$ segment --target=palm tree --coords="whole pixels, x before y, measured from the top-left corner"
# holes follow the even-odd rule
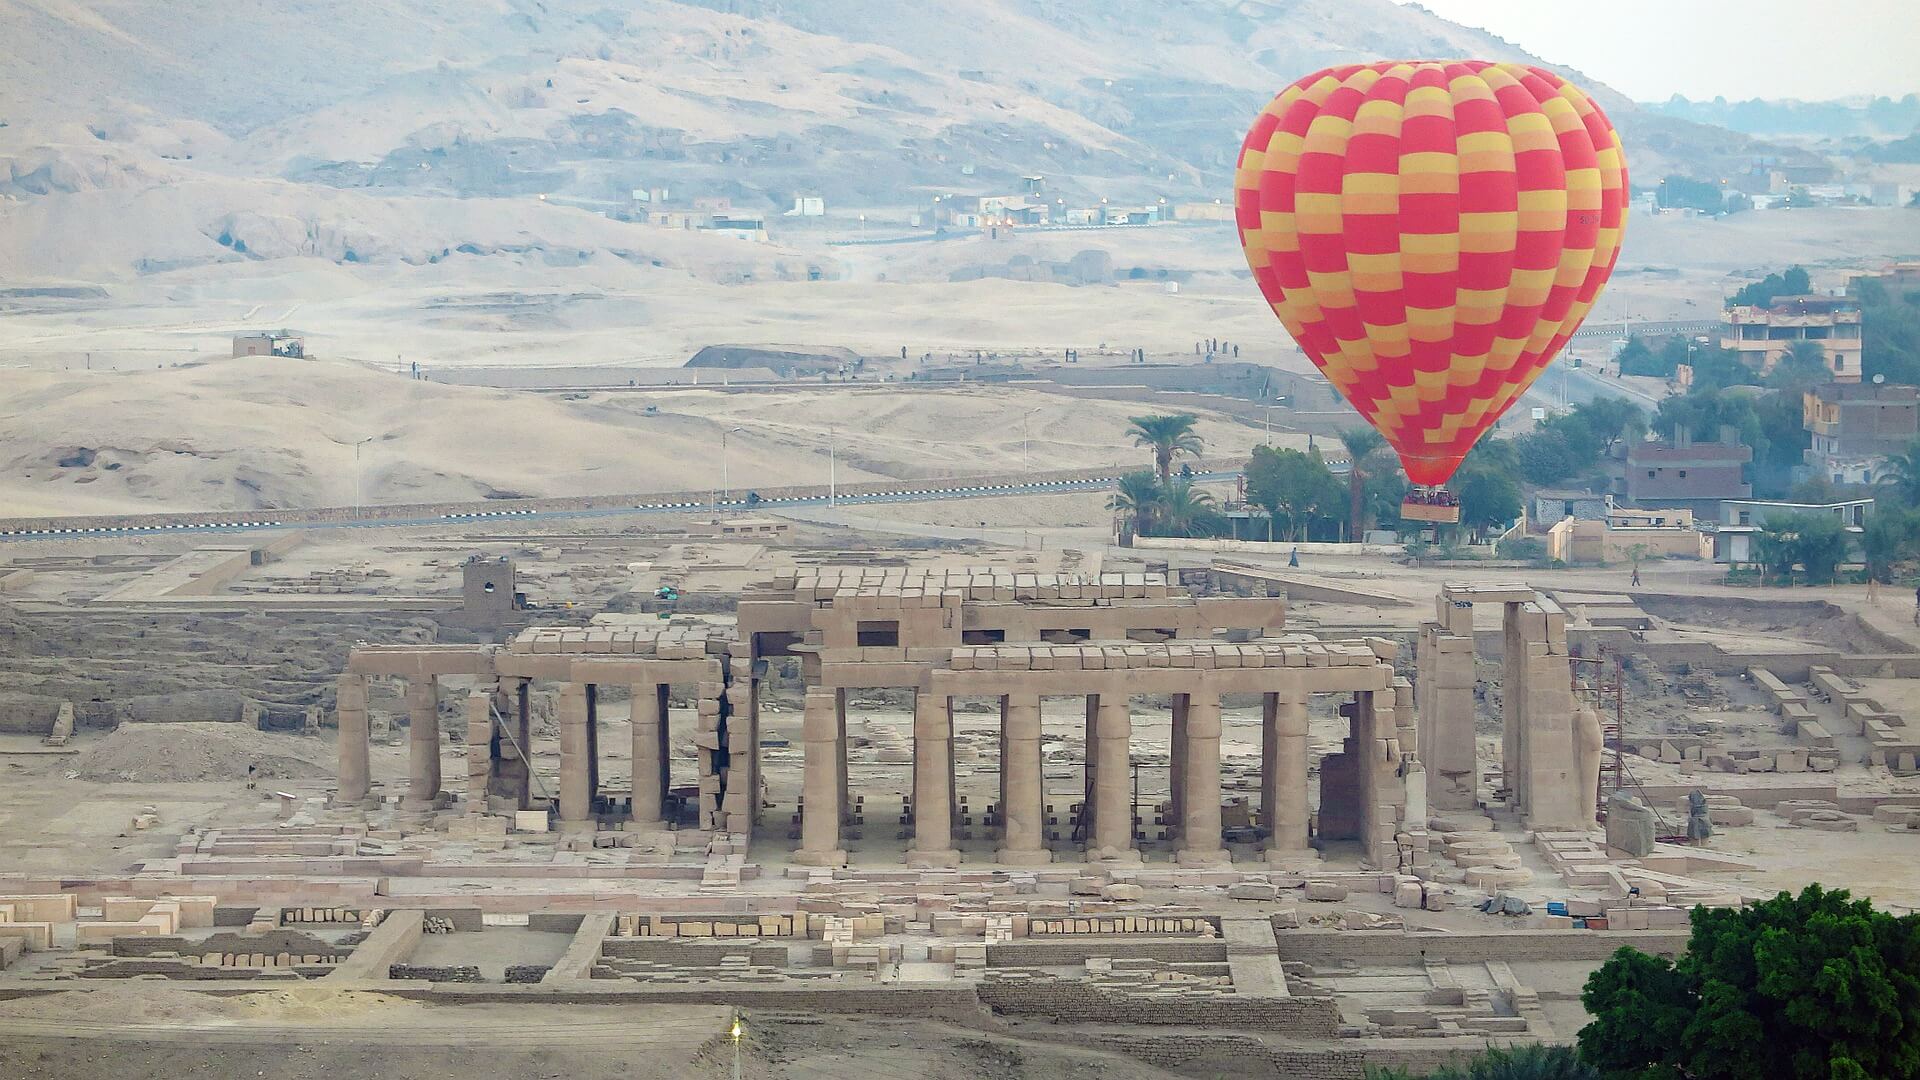
[[[1901,501],[1909,507],[1920,508],[1920,438],[1909,444],[1906,452],[1888,455],[1886,468],[1882,473],[1878,483],[1892,488]]]
[[[1353,427],[1338,431],[1337,436],[1349,455],[1350,530],[1348,540],[1358,542],[1364,533],[1364,484],[1369,477],[1365,470],[1369,464],[1368,459],[1386,446],[1386,440],[1378,431],[1370,427]]]
[[[1134,536],[1150,535],[1156,515],[1161,508],[1166,493],[1152,471],[1141,470],[1121,476],[1109,501],[1109,509],[1132,515]]]
[[[1198,419],[1193,414],[1179,414],[1130,417],[1131,425],[1127,432],[1133,439],[1136,446],[1152,447],[1156,472],[1161,483],[1166,484],[1170,480],[1172,459],[1178,454],[1199,455],[1203,445],[1201,438],[1192,430]]]
[[[1183,479],[1168,486],[1164,491],[1161,509],[1161,522],[1169,532],[1188,537],[1207,531],[1216,516],[1213,497],[1207,491],[1196,489],[1190,481]]]

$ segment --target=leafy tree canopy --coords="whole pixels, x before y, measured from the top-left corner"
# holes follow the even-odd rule
[[[1770,274],[1759,282],[1752,283],[1737,291],[1728,301],[1730,306],[1768,306],[1778,297],[1807,295],[1811,290],[1810,277],[1804,268],[1796,265],[1781,273]]]
[[[1702,1080],[1883,1078],[1909,1080],[1920,1077],[1920,915],[1893,916],[1841,890],[1825,891],[1818,884],[1742,909],[1694,909],[1689,950],[1675,963],[1624,947],[1589,978],[1581,998],[1593,1020],[1578,1033],[1580,1056],[1609,1080],[1687,1078]]]

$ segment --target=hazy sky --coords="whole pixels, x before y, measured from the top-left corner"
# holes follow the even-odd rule
[[[1920,90],[1920,5],[1913,0],[1463,0],[1420,0],[1420,5],[1457,23],[1484,28],[1551,62],[1575,67],[1640,101],[1663,100],[1677,92],[1691,98],[1791,97],[1812,100],[1863,94],[1897,97]]]

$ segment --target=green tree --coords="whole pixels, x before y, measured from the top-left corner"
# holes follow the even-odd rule
[[[1831,380],[1832,373],[1828,366],[1824,348],[1819,341],[1802,339],[1790,342],[1765,379],[1766,386],[1796,392]]]
[[[1349,463],[1348,479],[1350,503],[1348,540],[1357,542],[1361,539],[1367,526],[1365,491],[1366,480],[1375,467],[1375,459],[1388,447],[1384,436],[1371,427],[1356,426],[1341,430],[1337,435],[1348,455]]]
[[[1153,450],[1155,470],[1161,483],[1166,484],[1170,479],[1172,462],[1175,456],[1183,454],[1197,457],[1204,446],[1200,437],[1193,429],[1197,419],[1193,414],[1178,414],[1131,417],[1128,433],[1136,446],[1149,447]]]
[[[1521,511],[1521,494],[1517,477],[1519,471],[1512,440],[1482,441],[1472,450],[1451,482],[1459,497],[1462,525],[1470,529],[1476,543],[1483,540],[1488,529],[1507,523],[1518,517]]]
[[[1895,579],[1898,564],[1920,552],[1920,512],[1895,506],[1877,506],[1874,513],[1866,519],[1861,540],[1864,559],[1870,577],[1877,582],[1890,583]]]
[[[1908,508],[1920,508],[1920,439],[1915,439],[1904,452],[1888,455],[1888,466],[1878,483]]]
[[[1760,281],[1748,285],[1737,291],[1728,302],[1730,306],[1748,306],[1767,307],[1778,297],[1808,295],[1811,291],[1810,277],[1804,268],[1796,265],[1781,273],[1770,274]]]
[[[1508,1048],[1492,1047],[1462,1066],[1448,1066],[1423,1074],[1429,1080],[1600,1080],[1600,1074],[1581,1060],[1575,1047],[1525,1044]],[[1413,1074],[1403,1069],[1370,1069],[1367,1074],[1370,1080],[1413,1080]]]
[[[1746,1080],[1753,1077],[1812,1080],[1920,1077],[1920,915],[1895,916],[1814,883],[1796,896],[1786,893],[1746,908],[1694,909],[1689,947],[1677,963],[1622,948],[1588,979],[1581,998],[1593,1020],[1578,1033],[1580,1056],[1607,1078],[1688,1078],[1692,1080]]]
[[[1213,497],[1205,491],[1195,488],[1190,480],[1178,479],[1165,488],[1160,509],[1159,524],[1166,534],[1183,537],[1207,536],[1215,533],[1221,518],[1215,509]]]
[[[1340,514],[1346,493],[1316,452],[1312,454],[1291,449],[1256,446],[1247,471],[1247,496],[1249,501],[1267,509],[1272,516],[1286,520],[1285,539],[1296,539],[1296,529],[1317,516]]]
[[[1829,512],[1770,515],[1756,539],[1760,561],[1785,583],[1790,583],[1792,568],[1797,564],[1803,568],[1808,584],[1824,584],[1833,581],[1837,566],[1847,555],[1848,535],[1839,519]]]
[[[1164,490],[1151,470],[1141,470],[1121,475],[1109,500],[1109,508],[1130,515],[1133,520],[1133,531],[1135,536],[1149,536],[1153,534],[1154,522],[1163,502]]]
[[[1882,281],[1868,277],[1856,278],[1850,288],[1861,307],[1863,325],[1869,328],[1862,341],[1862,376],[1869,381],[1878,374],[1891,383],[1909,384],[1920,383],[1920,292],[1898,294],[1888,289]]]

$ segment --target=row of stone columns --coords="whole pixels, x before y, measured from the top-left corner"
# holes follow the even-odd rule
[[[414,810],[429,810],[439,806],[442,788],[437,678],[430,675],[407,678],[404,699],[409,718],[409,776],[402,807]],[[364,805],[371,797],[370,742],[371,735],[368,706],[368,677],[346,672],[336,682],[336,715],[339,732],[338,803],[344,806]]]
[[[527,679],[515,679],[510,690],[495,682],[472,688],[466,701],[467,791],[471,806],[484,807],[493,790],[497,762],[502,794],[522,807],[528,805],[531,781]],[[592,822],[598,785],[597,686],[570,682],[562,685],[557,704],[561,757],[558,811],[563,825]],[[633,821],[644,826],[662,826],[669,788],[666,684],[633,685]],[[402,808],[424,810],[440,806],[443,788],[437,678],[431,676],[407,677],[403,700],[409,716],[409,776]],[[341,675],[336,683],[336,712],[339,731],[338,803],[362,806],[370,797],[368,676],[350,673]],[[496,727],[496,711],[508,719],[505,735]]]
[[[1217,695],[1189,694],[1175,696],[1170,811],[1181,865],[1206,866],[1226,863],[1221,808],[1221,706]],[[1138,861],[1134,834],[1135,797],[1131,758],[1132,714],[1125,695],[1091,695],[1088,710],[1086,820],[1089,858],[1104,861]],[[1001,838],[996,861],[1013,865],[1039,865],[1053,858],[1047,844],[1040,696],[1018,693],[1001,697],[999,796]],[[811,687],[802,720],[803,808],[798,862],[809,865],[842,865],[847,859],[840,832],[847,797],[843,691]],[[922,866],[953,866],[960,858],[953,844],[953,731],[951,699],[919,691],[915,696],[913,790],[915,828],[907,861]],[[1273,834],[1269,852],[1276,858],[1298,859],[1309,854],[1307,702],[1269,693],[1265,702],[1263,811]]]

